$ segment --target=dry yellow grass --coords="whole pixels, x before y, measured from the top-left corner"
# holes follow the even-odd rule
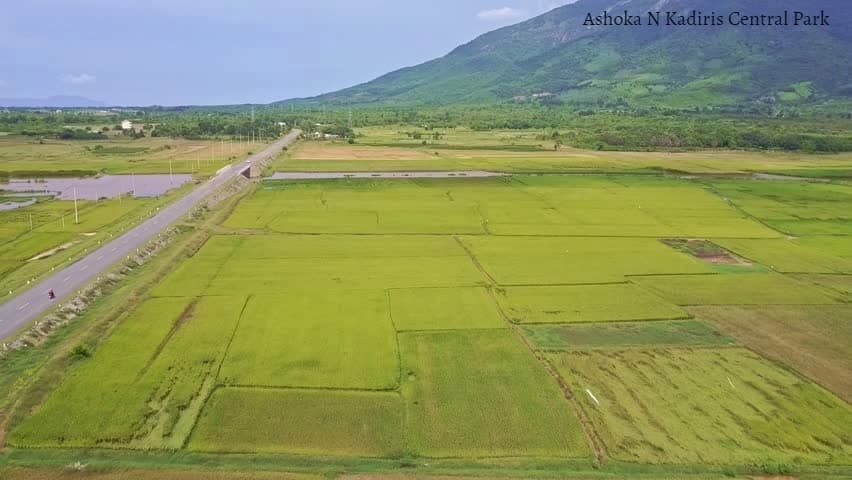
[[[786,173],[808,175],[807,171],[837,168],[847,168],[852,155],[846,154],[816,156],[797,153],[727,151],[669,152],[603,152],[562,147],[558,151],[543,149],[490,149],[486,146],[461,149],[437,145],[413,146],[388,146],[350,145],[342,141],[306,142],[296,147],[274,165],[277,170],[357,171],[408,170],[472,170],[479,169],[503,171],[575,171],[579,170],[626,171],[649,169],[673,170],[698,174],[768,172],[782,171]]]
[[[852,402],[852,352],[848,349],[852,339],[852,305],[777,305],[756,306],[711,306],[693,307],[688,309],[695,317],[712,322],[744,344],[765,356],[790,366],[828,388],[848,402]]]
[[[237,142],[214,140],[195,140],[164,138],[148,138],[133,140],[125,138],[113,138],[101,140],[78,141],[44,140],[42,144],[33,139],[16,136],[0,137],[0,172],[31,171],[54,172],[72,170],[115,174],[138,173],[168,173],[171,168],[174,173],[194,173],[211,174],[226,164],[244,157],[251,151],[259,151],[263,146]]]

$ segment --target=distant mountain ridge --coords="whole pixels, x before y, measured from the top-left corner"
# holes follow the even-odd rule
[[[103,102],[80,96],[52,96],[45,98],[0,98],[0,107],[19,108],[88,108],[103,107],[108,106]]]
[[[677,107],[732,105],[753,102],[801,103],[836,98],[852,101],[852,2],[845,0],[764,0],[757,2],[727,0],[580,0],[526,21],[485,34],[435,60],[392,72],[367,83],[315,97],[278,102],[308,105],[438,105],[456,103],[528,102],[532,101],[580,104],[622,103],[634,105],[663,105]],[[829,14],[831,25],[818,27],[704,26],[583,26],[588,16],[627,13],[647,17],[648,12],[674,11],[726,17],[731,11],[753,16],[785,11]]]

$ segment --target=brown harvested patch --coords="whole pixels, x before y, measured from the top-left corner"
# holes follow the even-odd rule
[[[64,468],[47,469],[23,468],[0,468],[0,480],[10,479],[44,480],[75,480],[79,479],[108,480],[267,480],[322,480],[320,476],[301,474],[295,474],[280,472],[235,472],[213,471],[143,470],[126,470],[122,469],[96,470],[83,466],[78,470],[72,466]]]
[[[663,239],[662,242],[670,247],[688,254],[712,264],[725,265],[753,266],[751,262],[705,239]]]
[[[422,160],[431,159],[435,157],[433,152],[411,148],[375,147],[319,142],[306,142],[294,152],[294,158],[302,160]]]
[[[852,341],[852,305],[833,305],[703,306],[687,308],[689,312],[699,319],[711,322],[746,346],[766,357],[789,366],[835,393],[847,402],[852,402],[852,351],[848,348]]]

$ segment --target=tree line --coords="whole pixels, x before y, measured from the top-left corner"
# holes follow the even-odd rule
[[[355,138],[354,129],[371,126],[410,125],[427,132],[464,126],[476,130],[542,130],[545,136],[564,145],[601,150],[648,150],[716,148],[827,152],[852,152],[852,118],[844,114],[798,115],[758,115],[690,109],[686,110],[658,109],[625,110],[615,109],[580,110],[564,107],[507,104],[440,107],[367,107],[356,109],[300,109],[278,105],[258,106],[158,108],[141,109],[132,113],[96,114],[88,111],[56,112],[17,110],[0,112],[0,131],[14,134],[84,140],[106,138],[102,129],[91,125],[114,125],[126,118],[144,127],[131,132],[130,136],[179,137],[194,139],[216,137],[274,139],[295,126],[309,133],[329,134],[350,139]]]

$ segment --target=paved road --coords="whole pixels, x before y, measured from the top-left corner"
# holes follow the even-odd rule
[[[152,217],[67,267],[54,273],[0,306],[0,340],[5,339],[16,331],[39,317],[65,297],[73,294],[98,276],[103,274],[110,266],[134,252],[168,226],[186,214],[212,192],[250,167],[250,163],[262,161],[267,158],[276,156],[282,148],[295,140],[301,132],[295,130],[289,134],[255,155],[221,170],[218,174],[177,201],[162,209]],[[49,300],[47,294],[52,287],[58,298],[53,301]]]
[[[364,178],[455,178],[459,177],[476,178],[507,176],[508,174],[483,171],[412,171],[408,172],[277,172],[268,179],[275,180],[292,180],[325,179]]]

